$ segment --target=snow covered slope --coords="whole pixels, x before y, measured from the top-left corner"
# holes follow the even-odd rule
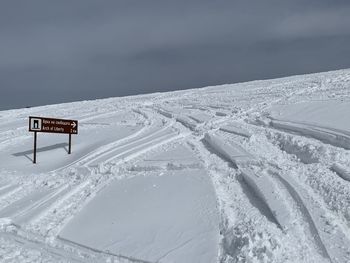
[[[173,92],[81,102],[5,111],[0,112],[0,262],[224,262],[350,262],[350,69],[331,72]],[[73,153],[67,154],[68,135],[38,134],[38,164],[32,164],[33,135],[27,131],[28,115],[79,119],[79,135],[73,137]]]

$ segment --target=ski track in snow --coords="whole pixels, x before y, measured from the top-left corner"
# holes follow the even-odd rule
[[[11,262],[212,262],[214,252],[217,262],[227,263],[236,262],[350,262],[350,125],[344,116],[350,116],[350,69],[331,72],[173,92],[91,101],[87,101],[0,112],[0,239],[0,261]],[[177,171],[190,176],[201,168],[210,179],[212,186],[204,183],[205,187],[213,187],[218,211],[209,211],[206,202],[194,203],[193,211],[200,211],[204,221],[198,221],[198,234],[194,234],[183,225],[180,233],[171,233],[166,224],[157,232],[149,234],[155,243],[164,245],[158,250],[149,246],[144,250],[137,248],[134,252],[123,244],[132,244],[132,237],[125,234],[126,240],[119,240],[117,236],[108,242],[122,252],[110,251],[105,247],[88,246],[74,240],[74,234],[69,241],[59,235],[77,218],[112,186],[131,178],[142,176],[151,180],[155,176],[169,176]],[[43,163],[39,164],[37,170],[32,170],[30,160],[23,155],[7,157],[20,149],[27,152],[32,146],[31,136],[27,131],[27,119],[29,115],[78,119],[82,136],[91,147],[85,147],[84,142],[78,141],[77,154],[58,167]],[[204,250],[206,238],[218,244],[216,248],[185,256],[191,252]],[[52,163],[61,158],[61,152],[52,153]],[[123,127],[129,131],[122,135],[117,135]],[[166,233],[172,238],[159,242]],[[216,223],[213,213],[220,217]],[[217,226],[219,233],[213,234]],[[13,169],[18,166],[29,168]],[[213,216],[210,222],[204,220]]]

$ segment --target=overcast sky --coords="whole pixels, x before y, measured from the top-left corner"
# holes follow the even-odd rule
[[[124,0],[1,0],[0,8],[0,109],[6,109],[71,101],[192,88],[220,84],[323,71],[350,67],[350,0],[344,0],[230,0],[223,1],[203,0]]]

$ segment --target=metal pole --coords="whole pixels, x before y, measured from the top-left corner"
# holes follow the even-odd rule
[[[71,133],[69,133],[69,145],[68,154],[71,154]]]
[[[33,160],[34,165],[36,162],[37,145],[37,132],[34,132],[34,147]]]

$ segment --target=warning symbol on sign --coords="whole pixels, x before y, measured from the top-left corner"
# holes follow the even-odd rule
[[[33,118],[31,118],[30,129],[30,130],[37,131],[41,131],[42,127],[42,120],[38,118],[39,119]]]

